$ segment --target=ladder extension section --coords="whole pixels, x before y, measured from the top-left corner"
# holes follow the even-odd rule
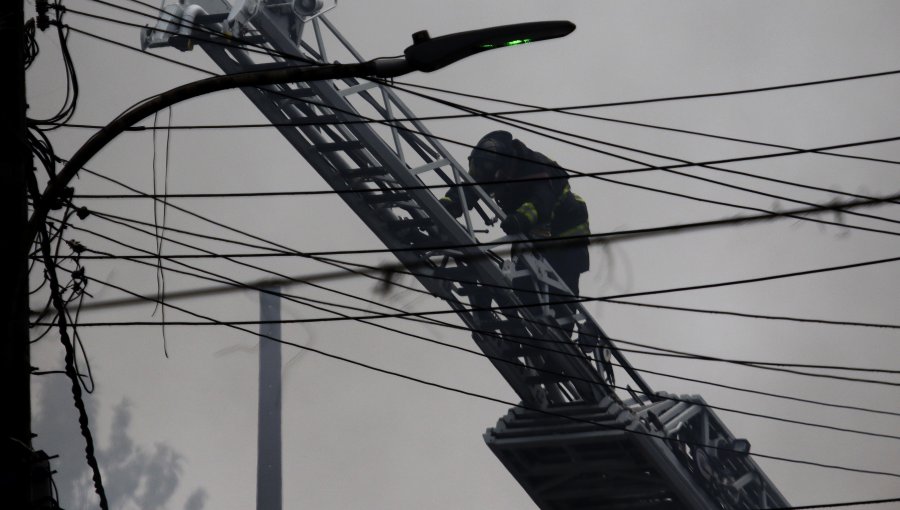
[[[345,79],[241,89],[275,127],[430,293],[445,300],[471,331],[476,344],[523,401],[484,435],[487,444],[542,509],[635,508],[745,509],[789,506],[784,498],[748,455],[749,442],[736,440],[699,397],[683,397],[677,402],[664,393],[655,394],[579,302],[551,305],[547,293],[570,293],[548,263],[523,244],[510,245],[511,255],[501,255],[502,244],[480,245],[468,209],[461,222],[449,215],[429,186],[472,185],[471,177],[390,88],[367,80]],[[283,66],[334,62],[328,55],[335,48],[356,61],[364,60],[323,14],[297,11],[309,3],[279,0],[241,0],[234,9],[222,0],[198,0],[193,4],[168,4],[155,27],[142,31],[143,48],[173,46],[184,51],[199,45],[226,74]],[[482,201],[474,210],[488,226],[504,216],[499,207],[480,187],[473,187]],[[512,289],[512,281],[531,281],[529,289]]]
[[[340,196],[430,293],[447,301],[473,333],[474,341],[528,407],[543,408],[598,402],[608,396],[616,397],[611,357],[615,357],[622,377],[644,394],[652,391],[616,350],[596,322],[580,303],[550,306],[546,292],[569,293],[566,287],[547,262],[519,244],[512,259],[495,254],[501,245],[479,246],[468,211],[462,223],[449,215],[429,186],[472,182],[468,174],[419,121],[400,121],[414,116],[391,89],[373,82],[345,79],[241,89],[246,95]],[[246,37],[231,39],[213,34],[223,29],[223,11],[210,11],[217,2],[208,0],[205,8],[175,4],[167,7],[168,17],[142,35],[146,47],[177,43],[185,48],[184,38],[200,34],[198,44],[226,74],[328,61],[322,40],[326,29],[347,46],[353,56],[362,60],[323,15],[303,25],[285,3],[261,3],[251,19],[255,40],[265,40],[265,47],[235,44]],[[494,222],[503,214],[495,202],[476,186],[482,202],[475,210],[487,222]],[[206,29],[188,30],[179,9],[193,12],[193,19],[207,20]],[[512,278],[533,282],[531,292],[511,290]],[[306,42],[301,33],[312,24],[316,45]],[[298,56],[305,62],[278,55]],[[576,338],[569,337],[575,323]]]

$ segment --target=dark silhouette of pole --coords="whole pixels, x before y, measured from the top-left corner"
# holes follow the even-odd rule
[[[0,493],[9,508],[31,508],[31,486],[30,373],[28,316],[28,255],[34,240],[45,224],[51,205],[59,203],[65,196],[69,184],[83,165],[120,134],[138,122],[159,111],[188,99],[227,89],[344,78],[395,77],[417,70],[431,72],[468,56],[490,49],[563,36],[575,29],[574,23],[562,21],[530,23],[490,28],[432,38],[425,31],[414,34],[414,44],[406,49],[403,57],[382,58],[356,64],[290,65],[208,78],[183,85],[149,98],[128,109],[97,132],[80,148],[47,185],[42,194],[34,190],[32,216],[28,217],[26,179],[31,168],[30,150],[26,142],[25,52],[24,4],[16,0],[2,2],[0,9],[0,68],[5,67],[4,82],[10,90],[0,116],[3,139],[12,149],[7,156],[0,183],[5,241],[12,246],[12,265],[0,308],[4,337],[0,360],[6,397],[3,424],[3,451]]]
[[[274,321],[260,324],[259,365],[258,410],[257,492],[257,510],[282,510],[282,366],[281,343],[272,340],[281,338],[281,324],[276,321],[281,321],[281,296],[279,287],[271,287],[260,292],[260,321]]]
[[[32,243],[25,230],[28,218],[26,180],[27,172],[32,171],[30,151],[26,142],[26,107],[24,53],[24,1],[12,0],[0,3],[0,65],[7,90],[0,119],[1,130],[0,137],[6,147],[0,180],[0,202],[2,209],[2,230],[7,249],[7,277],[0,304],[0,319],[3,329],[0,371],[4,396],[2,439],[2,478],[0,482],[0,492],[7,508],[29,508],[31,504],[31,427],[29,342],[28,319],[28,250]]]

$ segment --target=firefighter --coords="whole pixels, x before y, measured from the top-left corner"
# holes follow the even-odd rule
[[[588,212],[584,200],[571,191],[566,172],[554,161],[544,155],[529,148],[506,131],[495,131],[483,136],[469,157],[469,173],[474,181],[480,183],[485,191],[494,198],[506,215],[500,226],[506,234],[523,234],[530,238],[565,238],[589,233]],[[575,296],[579,295],[579,276],[589,269],[588,240],[583,237],[559,242],[537,243],[536,249],[547,260]],[[463,214],[460,190],[464,190],[466,206],[471,210],[478,198],[472,187],[453,188],[440,200],[455,218]],[[524,182],[509,182],[521,178]]]

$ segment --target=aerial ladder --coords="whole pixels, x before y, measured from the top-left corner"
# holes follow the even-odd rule
[[[571,294],[549,264],[514,235],[484,244],[475,237],[478,216],[487,226],[503,218],[503,212],[390,88],[375,81],[351,78],[246,88],[241,90],[315,170],[430,293],[446,301],[471,331],[474,342],[522,400],[484,434],[485,442],[541,509],[760,509],[790,506],[749,454],[750,442],[736,438],[699,396],[654,392],[607,336],[585,307],[574,298],[553,307],[550,296]],[[189,0],[165,5],[155,25],[141,31],[143,49],[171,46],[184,51],[199,47],[227,74],[282,67],[333,63],[337,53],[360,62],[365,60],[324,14],[338,3],[325,6],[325,0],[238,0],[232,5],[222,0]],[[472,185],[481,203],[457,221],[447,212],[431,189],[436,186]],[[521,291],[521,281],[530,281],[529,288]],[[501,253],[505,242],[512,248]]]

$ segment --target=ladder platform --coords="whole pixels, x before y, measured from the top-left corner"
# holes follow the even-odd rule
[[[601,404],[592,406],[569,406],[553,411],[556,415],[514,408],[483,435],[485,442],[541,509],[565,510],[608,509],[679,509],[718,508],[691,480],[678,461],[673,458],[664,440],[650,435],[650,430],[637,415],[617,404]]]

